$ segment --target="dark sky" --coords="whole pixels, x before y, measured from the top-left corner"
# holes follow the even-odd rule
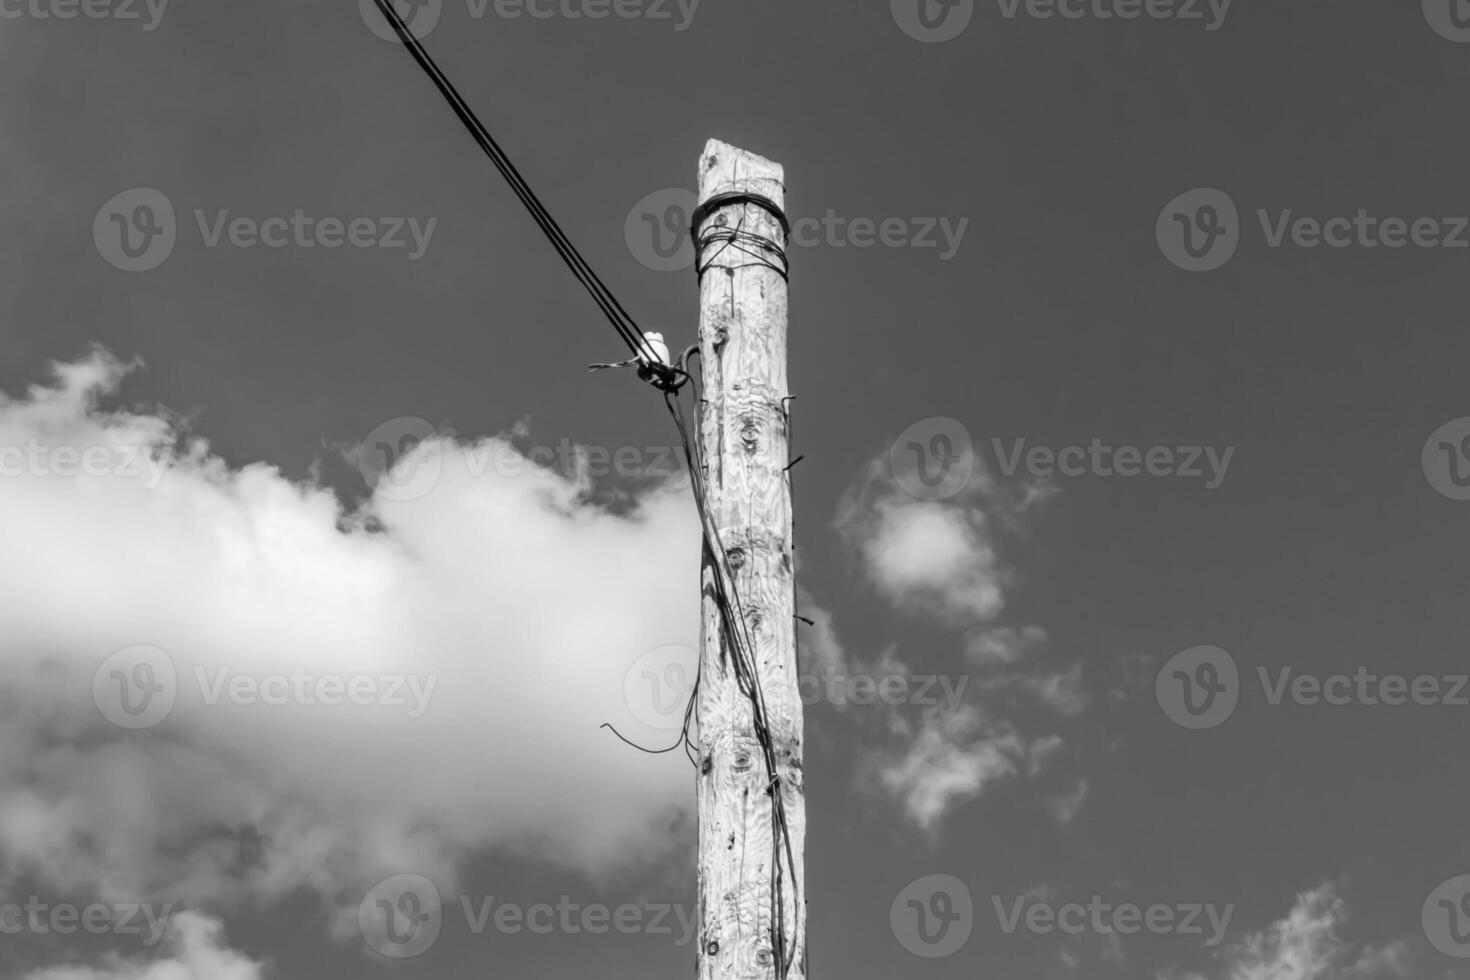
[[[714,136],[783,163],[792,219],[833,217],[815,243],[792,249],[790,375],[796,401],[796,515],[802,579],[857,662],[893,649],[917,671],[964,672],[964,638],[951,617],[906,614],[881,601],[837,520],[845,492],[913,424],[939,416],[962,422],[983,465],[1001,477],[995,445],[1234,448],[1220,484],[1186,476],[1053,476],[1050,496],[994,542],[1013,575],[997,625],[1040,625],[1048,636],[1038,664],[1080,671],[1087,707],[1049,722],[1066,746],[1042,774],[993,781],[921,831],[858,761],[874,726],[838,723],[829,705],[810,710],[808,876],[813,977],[1377,977],[1369,972],[1263,972],[1187,936],[1005,935],[991,897],[1236,906],[1226,943],[1241,943],[1291,915],[1299,893],[1328,886],[1346,902],[1340,941],[1354,951],[1405,944],[1403,976],[1470,978],[1470,968],[1426,939],[1420,908],[1439,883],[1470,871],[1465,817],[1470,706],[1269,704],[1257,672],[1447,675],[1467,669],[1465,507],[1420,460],[1432,432],[1470,412],[1463,292],[1470,252],[1462,107],[1470,59],[1446,4],[1341,0],[1195,5],[1201,18],[1099,19],[1094,0],[1050,19],[998,2],[708,1],[635,17],[506,17],[447,0],[425,42],[624,306],[678,349],[694,342],[697,286],[688,267],[658,272],[636,232],[694,184],[697,153]],[[527,422],[538,443],[656,446],[673,438],[655,394],[629,377],[585,374],[585,364],[624,356],[616,337],[400,46],[374,37],[354,2],[203,4],[172,0],[158,20],[40,18],[35,7],[0,3],[0,221],[0,387],[13,395],[97,345],[146,364],[126,378],[122,399],[182,414],[233,467],[262,461],[361,498],[368,488],[337,452],[393,417],[416,416],[471,439]],[[475,935],[453,920],[429,954],[391,963],[329,933],[326,914],[306,892],[272,903],[221,907],[230,945],[289,979],[633,976],[688,976],[694,951],[663,936]],[[461,868],[469,895],[692,902],[690,854],[595,880],[526,855],[474,853]],[[196,218],[292,216],[436,220],[422,256],[404,248],[209,247]],[[1149,672],[1196,644],[1228,650],[1241,674],[1240,704],[1224,725],[1196,732],[1174,725],[1124,665]],[[935,873],[957,876],[974,896],[974,933],[954,956],[915,957],[890,927],[890,904],[912,880]],[[133,188],[156,188],[175,210],[174,249],[156,269],[125,273],[101,256],[92,229],[104,202]],[[1176,213],[1195,228],[1218,213],[1232,258],[1210,271],[1186,271],[1166,254]],[[1344,247],[1270,239],[1281,220],[1357,218]],[[1433,219],[1438,246],[1383,244],[1384,218]],[[938,44],[909,37],[919,4],[968,25]],[[1083,785],[1076,817],[1054,820],[1044,802]],[[890,243],[857,247],[862,221],[891,227]]]

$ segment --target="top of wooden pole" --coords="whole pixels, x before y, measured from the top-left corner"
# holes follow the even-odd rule
[[[717,193],[740,192],[763,195],[784,209],[784,169],[781,165],[758,155],[715,139],[709,139],[699,161],[699,192],[698,199],[701,204]]]

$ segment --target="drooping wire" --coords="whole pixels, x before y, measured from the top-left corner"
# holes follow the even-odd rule
[[[644,338],[637,324],[577,250],[513,164],[507,155],[396,11],[391,0],[374,0],[405,47],[436,87],[476,142],[487,155],[577,279],[582,283],[623,341],[635,355],[657,361],[657,356]]]
[[[665,400],[678,427],[695,492],[695,498],[703,530],[705,558],[715,567],[715,599],[720,612],[720,627],[740,691],[751,700],[754,732],[769,776],[767,791],[772,800],[773,846],[772,930],[779,975],[785,978],[791,966],[785,927],[782,856],[792,875],[793,907],[799,923],[801,906],[796,890],[796,867],[766,705],[754,659],[754,645],[735,585],[735,575],[718,533],[709,516],[699,459],[678,401],[680,382],[664,389]],[[393,0],[374,0],[399,39],[494,165],[575,277],[584,287],[633,354],[655,364],[660,361],[634,320],[574,246],[506,154],[393,7]],[[700,242],[700,250],[716,241],[739,251],[785,276],[785,254],[761,237],[737,229],[712,233]],[[679,741],[662,752],[683,745],[687,754],[691,746],[687,731],[691,720],[697,717],[696,699],[700,681],[697,677]],[[762,253],[751,251],[750,245],[778,255],[779,267]],[[678,370],[687,382],[690,377],[684,370],[685,357]]]
[[[795,949],[787,937],[785,919],[785,872],[790,871],[793,913],[799,931],[802,913],[794,851],[767,707],[754,658],[755,646],[735,582],[735,574],[715,524],[708,511],[702,464],[696,440],[690,438],[688,424],[676,392],[666,392],[665,400],[679,434],[691,476],[697,510],[701,522],[705,560],[714,567],[713,585],[724,649],[728,651],[738,690],[751,702],[753,731],[768,775],[767,792],[772,802],[772,885],[770,909],[773,951],[780,978],[786,977],[794,961]],[[687,369],[687,359],[699,349],[691,348],[680,361],[679,370],[687,379],[694,377]],[[701,403],[697,384],[693,400],[696,407]],[[690,700],[697,698],[698,686]]]

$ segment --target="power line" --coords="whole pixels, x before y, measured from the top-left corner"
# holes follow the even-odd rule
[[[623,341],[636,356],[657,363],[658,359],[643,337],[636,322],[577,250],[494,138],[393,7],[393,0],[374,0],[405,47],[437,88],[475,141],[487,155],[577,279],[582,283]]]

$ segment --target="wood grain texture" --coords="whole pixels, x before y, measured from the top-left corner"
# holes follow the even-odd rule
[[[730,559],[765,701],[796,866],[795,881],[786,880],[783,909],[793,980],[806,978],[804,849],[805,808],[802,766],[802,708],[797,681],[787,405],[787,284],[783,276],[738,250],[713,244],[699,260],[711,263],[701,278],[699,336],[704,386],[701,439],[710,514]],[[772,928],[773,839],[768,772],[753,730],[751,702],[738,689],[720,630],[720,611],[712,596],[717,569],[703,568],[703,626],[698,717],[698,896],[700,923],[698,962],[699,980],[754,980],[778,975]],[[733,190],[761,194],[784,209],[784,174],[779,164],[711,139],[699,162],[699,202]],[[710,214],[703,230],[735,226],[786,246],[780,223],[760,206],[736,203]]]

